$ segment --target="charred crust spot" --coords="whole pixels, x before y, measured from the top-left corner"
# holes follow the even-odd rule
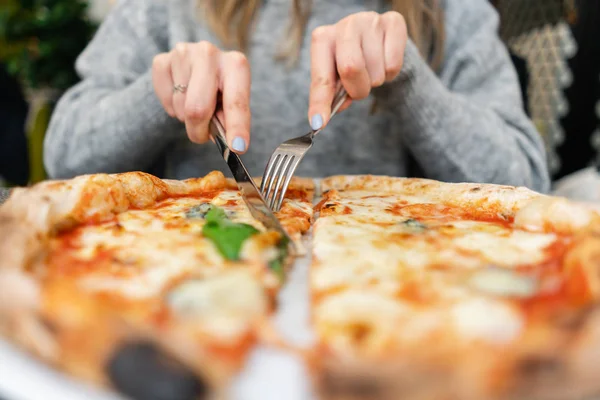
[[[522,358],[517,364],[517,374],[525,380],[528,381],[540,379],[549,379],[554,378],[559,375],[564,371],[564,366],[560,359],[551,356],[541,355],[532,355]]]
[[[559,314],[554,320],[555,326],[561,330],[573,333],[575,333],[583,329],[592,312],[595,307],[587,307],[574,312],[564,312]]]
[[[364,323],[356,323],[350,326],[350,331],[353,339],[355,343],[361,343],[368,339],[372,332],[372,328],[368,325]]]
[[[505,221],[510,221],[511,217],[511,215],[506,213],[499,213],[498,216],[501,219]]]
[[[322,391],[325,397],[340,398],[365,399],[374,400],[379,398],[383,398],[384,389],[381,383],[375,379],[363,376],[344,376],[327,371],[322,378]]]
[[[472,192],[477,192],[481,191],[481,187],[479,186],[477,187],[475,187],[470,190]]]
[[[57,335],[58,331],[58,327],[56,325],[54,321],[52,321],[46,317],[40,317],[40,322],[43,326],[49,333],[53,335]]]
[[[176,360],[164,354],[153,344],[149,342],[131,342],[125,344],[117,349],[106,365],[106,373],[114,387],[133,400],[195,400],[206,399],[209,394],[208,385],[190,370]]]

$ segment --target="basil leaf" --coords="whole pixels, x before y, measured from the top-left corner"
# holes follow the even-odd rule
[[[234,261],[238,260],[243,243],[250,237],[259,232],[254,227],[244,224],[233,224],[224,226],[213,223],[208,223],[204,225],[202,232],[204,236],[213,242],[221,254],[226,258]]]
[[[410,218],[400,223],[403,225],[415,231],[416,232],[421,232],[427,230],[427,226],[421,222],[417,220]]]
[[[273,260],[269,263],[269,267],[280,280],[283,280],[284,276],[284,267],[283,260],[280,258],[276,258],[278,259]]]
[[[229,221],[226,214],[224,210],[218,207],[213,206],[206,214],[205,217],[207,223],[215,223],[220,225],[232,221]]]
[[[250,225],[231,221],[224,210],[213,205],[204,217],[206,222],[202,230],[203,235],[210,240],[217,248],[224,258],[234,261],[239,260],[241,249],[245,241],[252,236],[260,232],[257,229]],[[278,254],[276,258],[269,263],[269,267],[282,281],[284,277],[284,263],[287,256],[289,240],[283,237],[277,245]]]
[[[212,207],[205,217],[206,223],[203,227],[202,232],[205,237],[212,241],[219,251],[226,259],[235,261],[239,260],[240,252],[244,242],[250,237],[260,232],[251,225],[233,222],[228,219],[225,211],[217,207]]]
[[[280,280],[284,280],[284,263],[286,258],[288,254],[288,248],[289,240],[285,237],[281,239],[278,245],[278,257],[272,260],[269,264],[270,269],[277,275]]]

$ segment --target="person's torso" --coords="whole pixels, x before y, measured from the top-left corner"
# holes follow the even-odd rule
[[[252,175],[260,177],[273,150],[285,140],[304,134],[310,130],[307,116],[310,81],[310,32],[320,25],[334,24],[346,16],[362,11],[382,9],[378,1],[352,0],[314,0],[310,19],[306,28],[306,33],[296,66],[291,69],[275,58],[280,42],[285,35],[290,18],[291,0],[267,0],[258,14],[248,53],[252,76],[251,99],[252,126],[249,150],[242,158]],[[378,174],[402,176],[407,174],[407,150],[402,144],[402,122],[383,110],[374,114],[370,112],[373,101],[370,97],[357,102],[334,118],[320,135],[299,166],[296,175],[301,176],[319,177],[337,174]],[[225,170],[223,160],[213,144],[198,145],[190,142],[183,131],[180,139],[171,145],[166,154],[166,176],[180,179],[203,175],[214,169]],[[179,42],[195,42],[206,40],[220,47],[218,39],[197,18],[196,0],[178,0],[170,2],[170,47]]]

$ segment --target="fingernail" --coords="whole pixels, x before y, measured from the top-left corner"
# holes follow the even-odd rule
[[[246,149],[246,144],[245,140],[241,137],[236,137],[232,142],[232,149],[238,152],[244,152]]]
[[[315,130],[321,129],[323,126],[323,119],[321,115],[319,114],[315,114],[311,119],[310,124],[312,129]]]

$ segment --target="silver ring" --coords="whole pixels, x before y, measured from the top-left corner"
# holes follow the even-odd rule
[[[187,91],[188,85],[178,84],[177,84],[173,86],[173,93],[177,93],[177,92],[181,93],[185,93]]]

